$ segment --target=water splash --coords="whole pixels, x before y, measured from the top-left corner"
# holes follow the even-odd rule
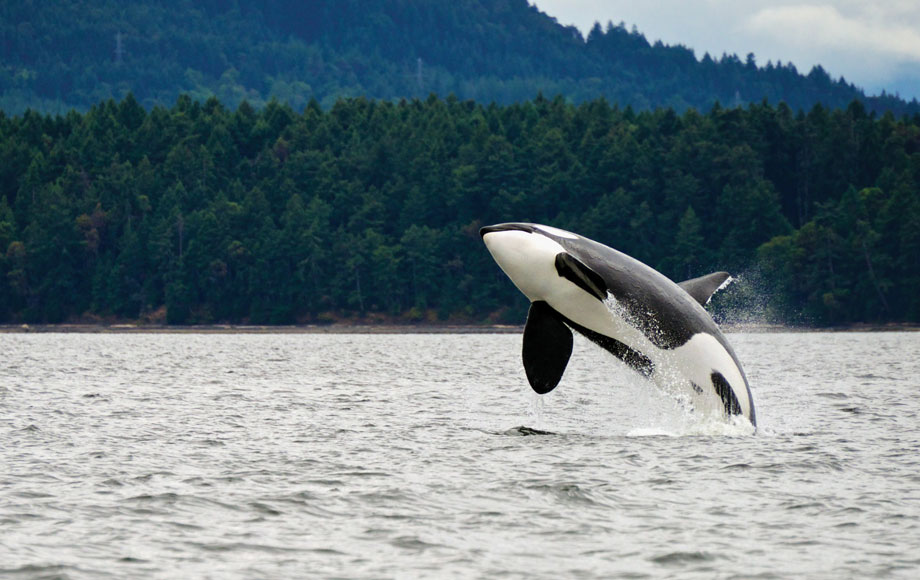
[[[533,391],[530,391],[530,416],[531,422],[535,425],[534,430],[541,431],[543,426],[544,419],[545,397]]]
[[[726,416],[720,409],[712,410],[702,410],[694,408],[684,389],[674,382],[655,382],[635,374],[631,379],[630,392],[624,394],[631,397],[631,403],[637,407],[632,424],[626,428],[625,436],[630,437],[663,436],[677,437],[710,436],[714,437],[729,436],[750,436],[756,432],[756,428],[744,417],[740,415]]]
[[[727,416],[720,402],[693,396],[695,387],[680,371],[681,364],[675,351],[665,350],[659,353],[653,378],[648,378],[633,374],[631,380],[642,383],[639,387],[649,394],[645,400],[652,412],[646,417],[647,425],[631,430],[627,435],[642,434],[681,436],[741,436],[753,434],[757,429],[743,416]],[[643,334],[650,335],[662,332],[653,316],[640,317],[617,301],[614,296],[609,294],[605,303],[612,316],[619,318],[635,329],[642,329]],[[717,289],[716,293],[743,278],[740,276],[736,278],[730,277]],[[660,399],[653,402],[652,398]]]
[[[715,419],[711,416],[703,417],[699,415],[693,418],[687,417],[683,420],[657,426],[636,428],[627,433],[627,437],[747,437],[757,434],[757,429],[746,418],[737,415],[732,417]]]
[[[729,275],[729,276],[712,294],[707,301],[707,305],[711,300],[713,295],[714,295],[731,285],[735,280],[734,276]]]
[[[807,321],[799,314],[794,314],[775,293],[773,286],[765,278],[760,268],[753,266],[728,279],[732,285],[730,291],[719,292],[729,284],[723,284],[711,299],[706,308],[715,321],[725,330],[742,332],[755,330],[780,329],[792,326],[803,326]]]

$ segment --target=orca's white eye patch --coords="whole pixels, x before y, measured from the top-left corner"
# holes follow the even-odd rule
[[[559,237],[569,239],[578,239],[578,236],[567,231],[556,228],[549,226],[535,224],[534,227],[546,233]]]

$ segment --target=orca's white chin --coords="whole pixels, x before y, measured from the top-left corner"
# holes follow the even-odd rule
[[[499,266],[521,292],[532,301],[545,300],[554,293],[554,286],[559,285],[559,277],[555,268],[555,257],[564,250],[558,243],[543,235],[519,230],[504,230],[485,233],[482,238],[486,246]]]

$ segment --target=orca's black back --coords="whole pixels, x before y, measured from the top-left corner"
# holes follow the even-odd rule
[[[716,337],[723,345],[727,345],[718,328],[707,312],[688,294],[675,283],[657,271],[632,257],[592,240],[580,237],[574,239],[550,236],[568,252],[600,276],[605,282],[607,289],[620,305],[625,308],[631,322],[641,329],[656,346],[667,349],[679,347],[697,333],[708,333]]]

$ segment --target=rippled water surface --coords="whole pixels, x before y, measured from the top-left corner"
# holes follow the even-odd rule
[[[920,578],[920,333],[838,334],[729,334],[751,380],[760,428],[698,421],[599,349],[578,338],[571,366],[558,389],[542,399],[531,393],[520,366],[520,335],[378,335],[0,334],[0,578],[659,578],[822,578]]]

